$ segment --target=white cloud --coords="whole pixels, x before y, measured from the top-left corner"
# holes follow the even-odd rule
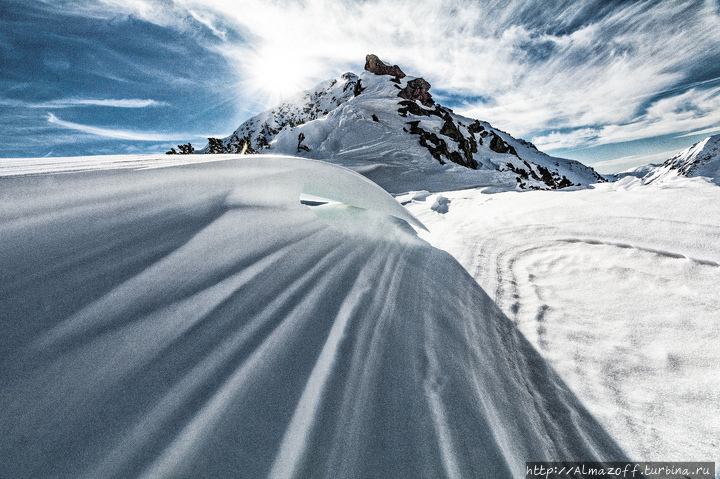
[[[688,133],[683,135],[679,135],[678,138],[682,138],[687,137],[699,135],[712,135],[720,133],[720,125],[716,125],[716,126],[700,130],[692,131]]]
[[[21,108],[31,108],[52,109],[69,108],[91,106],[96,106],[120,108],[141,108],[167,106],[167,103],[149,99],[101,99],[79,98],[71,98],[59,99],[42,102],[30,102],[14,99],[0,98],[0,105]]]
[[[121,108],[140,108],[166,106],[166,102],[160,102],[150,99],[93,99],[71,98],[59,99],[46,102],[26,104],[26,106],[33,108],[64,108],[88,106],[97,106]]]
[[[149,99],[68,99],[64,100],[57,100],[49,102],[52,105],[83,106],[100,106],[122,108],[141,108],[152,107],[167,106],[167,103]]]
[[[675,87],[684,80],[688,69],[709,56],[708,44],[720,43],[720,30],[717,15],[693,1],[635,2],[616,6],[603,16],[591,17],[584,8],[593,2],[568,2],[564,8],[537,12],[543,18],[536,23],[520,16],[529,3],[521,0],[479,3],[450,0],[370,2],[352,3],[321,0],[309,0],[303,3],[263,1],[240,2],[225,0],[179,0],[177,4],[185,7],[222,12],[248,34],[251,42],[224,53],[243,71],[262,69],[264,59],[271,69],[274,56],[266,52],[279,51],[307,69],[288,69],[286,76],[307,89],[315,81],[336,75],[346,65],[361,64],[365,54],[372,52],[393,63],[397,63],[409,74],[422,75],[445,90],[458,90],[493,100],[489,103],[478,102],[457,111],[487,120],[516,135],[525,136],[555,129],[579,129],[574,141],[593,141],[586,131],[598,127],[600,136],[597,142],[612,142],[671,129],[648,124],[632,135],[627,128],[611,129],[617,125],[633,125],[649,99]],[[683,123],[675,111],[667,124]],[[563,25],[582,24],[563,33]]]
[[[645,113],[626,123],[618,124],[608,124],[594,128],[587,128],[564,132],[554,132],[534,137],[530,140],[540,148],[550,150],[583,146],[595,146],[636,140],[681,132],[692,132],[682,136],[690,136],[718,131],[720,120],[720,87],[708,90],[697,90],[693,89],[678,95],[658,100],[648,106]],[[708,125],[717,125],[712,128]]]
[[[422,76],[444,91],[461,91],[473,97],[491,98],[489,102],[477,101],[456,111],[486,120],[516,136],[534,137],[538,143],[560,147],[602,144],[706,127],[718,122],[709,108],[716,100],[700,101],[704,86],[699,83],[693,93],[698,110],[681,112],[671,98],[682,101],[685,89],[678,87],[689,80],[687,71],[714,58],[711,46],[720,43],[720,21],[712,2],[681,0],[624,2],[608,7],[603,1],[529,2],[522,0],[471,2],[456,0],[430,0],[421,2],[406,0],[356,2],[352,1],[308,0],[301,2],[274,0],[176,0],[172,3],[148,0],[103,0],[90,10],[105,9],[119,15],[132,15],[157,24],[186,30],[199,22],[224,41],[207,46],[221,52],[236,67],[243,96],[266,105],[275,98],[260,98],[259,89],[268,88],[265,72],[283,71],[285,82],[272,88],[310,88],[317,82],[362,65],[365,53],[373,53],[390,62],[399,64],[408,74]],[[650,99],[676,91],[675,96],[646,105]],[[240,35],[228,35],[229,28]]]
[[[542,150],[549,150],[568,149],[575,148],[581,145],[585,145],[590,144],[596,141],[601,131],[591,128],[583,128],[567,132],[554,132],[541,136],[533,137],[531,141]]]
[[[184,140],[193,135],[189,135],[175,134],[171,135],[159,133],[147,133],[123,130],[111,129],[86,125],[64,121],[58,118],[53,113],[48,113],[47,122],[58,127],[101,137],[119,139],[141,141],[173,141]]]

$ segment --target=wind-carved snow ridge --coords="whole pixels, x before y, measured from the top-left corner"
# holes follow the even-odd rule
[[[355,173],[322,162],[266,156],[150,170],[122,170],[0,179],[4,200],[0,213],[0,294],[3,333],[0,340],[0,465],[7,477],[213,477],[479,477],[510,478],[523,476],[525,460],[580,459],[623,460],[625,455],[489,297],[452,257],[419,239],[409,225],[423,225],[380,188]],[[326,217],[299,202],[302,191],[344,203]],[[348,224],[356,217],[375,227],[372,234],[340,225],[344,207]]]

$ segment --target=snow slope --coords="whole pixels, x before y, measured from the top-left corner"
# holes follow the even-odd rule
[[[244,156],[236,159],[158,169],[96,171],[59,175],[8,176],[0,178],[0,325],[0,469],[6,477],[433,477],[522,477],[526,460],[575,459],[623,459],[623,453],[512,323],[453,258],[418,238],[410,223],[422,226],[391,197],[363,177],[336,166],[302,159]],[[313,208],[299,203],[302,192],[329,201]]]
[[[502,189],[552,189],[591,184],[603,180],[594,170],[576,161],[552,157],[540,152],[530,143],[516,139],[485,122],[464,117],[441,105],[424,105],[419,101],[400,98],[397,94],[418,79],[412,77],[396,78],[392,76],[364,72],[360,76],[348,72],[337,79],[324,82],[245,122],[230,136],[222,140],[224,147],[231,152],[241,151],[245,144],[262,153],[277,153],[325,160],[351,168],[365,175],[387,190],[396,193],[422,188],[440,191],[480,185],[493,186]]]
[[[595,185],[594,189],[569,192],[536,192],[487,194],[481,189],[436,194],[412,193],[397,198],[428,227],[431,233],[421,235],[458,259],[554,368],[632,458],[643,461],[720,460],[720,316],[720,188],[704,179],[676,177],[646,185],[630,176],[612,184]],[[437,203],[445,204],[444,213],[438,212]]]
[[[678,176],[695,177],[704,177],[708,178],[716,184],[720,186],[720,134],[706,138],[695,144],[666,161],[660,166],[649,171],[643,178],[644,183],[650,183],[663,180],[667,178]]]

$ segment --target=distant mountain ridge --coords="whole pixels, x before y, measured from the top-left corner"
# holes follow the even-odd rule
[[[718,134],[704,139],[665,161],[662,165],[650,169],[648,173],[642,177],[643,183],[650,183],[674,176],[697,177],[707,177],[716,184],[720,186],[720,134]]]
[[[510,189],[555,189],[584,186],[606,180],[590,168],[577,161],[553,157],[541,152],[529,142],[516,139],[486,122],[461,116],[434,101],[430,92],[430,84],[422,78],[408,76],[396,65],[389,65],[374,55],[367,55],[363,74],[345,73],[340,78],[323,82],[312,89],[288,99],[278,106],[247,120],[230,136],[210,143],[201,153],[233,153],[243,151],[291,155],[334,162],[358,171],[392,192],[432,188],[448,189],[484,185]]]
[[[662,165],[658,163],[653,163],[651,164],[647,164],[635,167],[615,173],[605,174],[604,176],[608,181],[612,182],[617,181],[626,177],[631,177],[642,178],[655,169]]]

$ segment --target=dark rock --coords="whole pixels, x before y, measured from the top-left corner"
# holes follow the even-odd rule
[[[362,87],[361,80],[359,79],[357,79],[357,81],[354,86],[354,96],[356,97],[362,93],[362,92],[366,89]]]
[[[507,153],[517,156],[517,153],[515,149],[501,138],[500,136],[493,132],[491,132],[492,137],[489,145],[490,149],[498,153],[504,154]]]
[[[348,72],[348,73],[343,74],[342,77],[346,81],[344,86],[343,87],[343,92],[347,91],[351,88],[355,88],[358,78],[356,75]]]
[[[526,140],[522,139],[518,139],[518,140],[521,144],[534,150],[539,151],[536,146],[532,143]],[[556,166],[560,166],[558,165],[556,164]]]
[[[445,122],[439,133],[446,136],[447,136],[457,142],[464,155],[464,159],[460,157],[458,160],[451,158],[451,161],[473,169],[478,169],[478,164],[472,154],[477,152],[477,143],[472,132],[470,138],[466,138],[461,132],[458,127],[454,122],[451,116],[447,111],[443,117]]]
[[[470,143],[470,151],[473,153],[477,153],[478,151],[478,141],[475,137],[471,132],[471,136],[467,139]],[[479,139],[479,144],[482,144],[482,139]]]
[[[551,171],[541,165],[537,165],[538,170],[541,174],[541,180],[550,187],[554,189],[560,189],[565,188],[570,186],[574,186],[572,182],[564,176],[560,177],[559,173],[556,171]]]
[[[542,181],[549,186],[554,187],[556,187],[556,184],[552,174],[551,174],[549,170],[541,165],[537,165],[537,168],[541,175],[541,181]]]
[[[409,81],[404,89],[399,92],[398,96],[408,100],[417,100],[426,106],[431,106],[435,104],[429,92],[431,85],[422,78],[416,78],[416,79]]]
[[[366,63],[364,69],[369,72],[379,75],[390,75],[396,78],[398,81],[406,76],[397,65],[390,65],[382,61],[375,54],[368,54],[366,57]]]
[[[518,175],[520,175],[515,179],[519,182],[521,182],[520,178],[528,179],[529,175],[527,171],[519,167],[515,167],[512,163],[507,163],[507,168],[511,171]],[[501,169],[500,169],[500,171],[505,171]]]
[[[242,138],[240,138],[235,132],[227,142],[217,138],[208,138],[208,147],[206,147],[206,152],[210,154],[226,154],[230,153],[237,154],[255,154],[259,152],[251,146],[250,134]],[[267,141],[264,136],[259,136],[258,141],[259,145],[255,145],[259,148],[263,145],[263,140]]]
[[[535,173],[531,165],[525,160],[522,161],[529,170],[530,176],[537,181],[541,181],[540,177]]]
[[[443,118],[445,122],[439,133],[449,137],[457,142],[460,142],[464,140],[464,138],[462,134],[459,130],[457,126],[453,121],[451,116],[447,113]]]
[[[434,110],[429,110],[424,108],[419,105],[414,101],[406,100],[399,102],[400,108],[398,109],[399,115],[406,118],[408,113],[418,116],[429,116],[433,115],[438,117],[443,118],[445,113],[442,108],[438,105]]]
[[[374,114],[372,114],[372,120],[375,122],[379,122],[379,121],[378,117]]]
[[[567,187],[574,186],[572,182],[569,180],[563,175],[561,181],[557,184],[558,189],[566,188]]]
[[[471,133],[478,133],[483,131],[486,129],[480,124],[479,120],[474,120],[476,121],[468,126],[468,131]]]
[[[442,156],[448,157],[447,143],[441,139],[434,133],[426,131],[419,127],[420,121],[407,122],[410,127],[410,133],[420,135],[419,144],[427,149],[430,153],[440,164],[444,165],[446,161],[442,160]]]
[[[471,152],[469,142],[460,133],[456,126],[453,125],[458,134],[460,139],[459,143],[464,155],[457,151],[450,151],[447,142],[443,139],[438,137],[435,133],[427,131],[419,127],[420,121],[412,121],[407,123],[410,125],[410,133],[420,135],[419,144],[427,149],[434,158],[441,164],[445,164],[443,157],[452,162],[472,169],[478,169],[478,163],[474,159]]]
[[[304,141],[305,137],[304,133],[301,132],[298,136],[298,139],[297,152],[305,151],[309,153],[310,149],[307,145],[303,145],[302,142]]]

